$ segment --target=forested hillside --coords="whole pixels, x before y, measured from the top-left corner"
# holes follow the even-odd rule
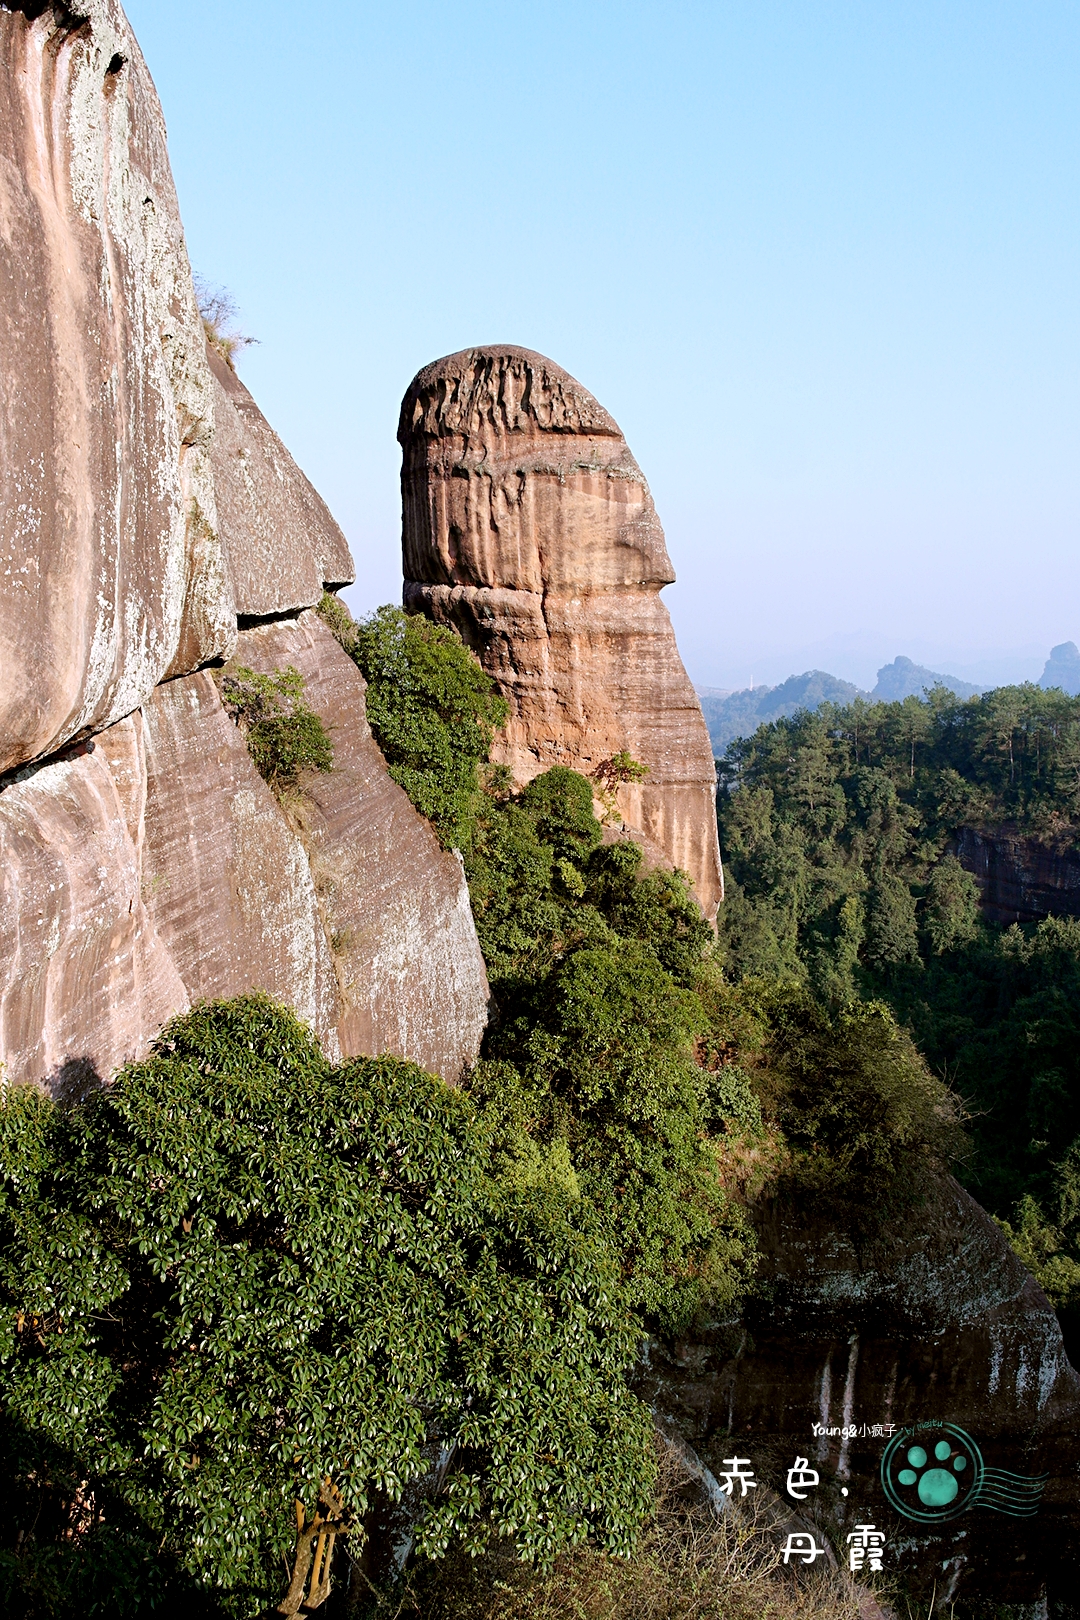
[[[1066,916],[1002,928],[980,917],[976,884],[954,854],[959,829],[1011,826],[1060,846],[1080,835],[1080,699],[1026,683],[962,701],[944,688],[896,703],[855,702],[779,719],[731,745],[720,767],[719,820],[729,886],[721,921],[728,970],[735,978],[788,973],[834,1004],[879,997],[905,1022],[934,1070],[959,1092],[968,1107],[973,1148],[961,1174],[981,1202],[1012,1226],[1014,1241],[1074,1331],[1080,1299],[1080,921]]]

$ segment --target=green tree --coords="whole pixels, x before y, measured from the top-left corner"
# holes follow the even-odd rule
[[[451,630],[387,605],[356,625],[338,600],[326,593],[319,611],[367,681],[367,718],[394,780],[405,789],[415,806],[430,820],[444,847],[468,851],[477,807],[478,765],[487,761],[494,732],[505,722],[508,707],[476,659]]]
[[[440,1452],[450,1465],[419,1519],[419,1545],[430,1554],[493,1529],[542,1562],[590,1533],[614,1551],[628,1550],[648,1500],[651,1476],[648,1416],[624,1382],[640,1341],[607,1250],[582,1229],[572,1177],[526,1180],[494,1175],[491,1127],[466,1095],[396,1059],[357,1060],[332,1068],[296,1018],[258,995],[199,1008],[168,1025],[149,1060],[126,1067],[114,1086],[67,1114],[27,1090],[9,1093],[0,1112],[0,1346],[3,1424],[21,1437],[7,1482],[7,1571],[31,1595],[58,1564],[111,1567],[113,1585],[135,1613],[168,1571],[238,1615],[280,1593],[282,1561],[295,1534],[294,1499],[312,1512],[321,1479],[335,1481],[359,1537],[378,1501],[429,1475]]]
[[[281,795],[295,789],[303,773],[310,771],[329,772],[333,766],[333,744],[321,720],[304,701],[304,680],[293,665],[275,674],[259,673],[241,665],[227,671],[221,683],[224,707],[242,728],[253,763],[275,793]]]

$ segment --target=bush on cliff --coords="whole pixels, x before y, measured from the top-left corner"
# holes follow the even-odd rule
[[[260,774],[278,796],[295,789],[304,773],[310,771],[329,772],[333,766],[333,744],[321,720],[305,702],[303,677],[292,665],[275,674],[263,674],[238,665],[223,677],[222,694],[225,708],[242,729],[251,758]]]
[[[506,719],[507,706],[477,662],[451,631],[386,605],[368,619],[356,624],[336,597],[326,592],[319,611],[343,647],[355,661],[367,684],[367,718],[394,780],[405,789],[416,808],[429,819],[445,848],[468,849],[476,805],[478,764],[488,759],[493,733]]]
[[[357,1060],[332,1068],[295,1017],[258,995],[198,1008],[168,1025],[147,1061],[126,1067],[113,1087],[66,1113],[27,1089],[8,1093],[0,1112],[0,1350],[6,1454],[3,1550],[9,1613],[86,1614],[95,1591],[108,1613],[131,1613],[187,1589],[239,1616],[278,1596],[295,1532],[294,1500],[313,1510],[321,1479],[332,1479],[357,1527],[443,1458],[446,1476],[419,1516],[418,1547],[433,1555],[490,1527],[542,1562],[589,1534],[616,1553],[631,1547],[653,1479],[648,1416],[624,1383],[639,1340],[608,1253],[582,1220],[574,1178],[559,1168],[529,1176],[499,1173],[490,1122],[467,1096],[397,1059]]]

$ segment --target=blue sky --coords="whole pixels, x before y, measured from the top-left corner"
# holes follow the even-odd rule
[[[1055,0],[818,3],[628,0],[358,4],[317,11],[266,1],[131,0],[127,7],[163,101],[192,263],[207,279],[229,287],[258,343],[240,362],[244,380],[346,529],[359,568],[351,602],[361,611],[400,595],[397,404],[419,366],[471,343],[505,341],[540,349],[576,375],[618,419],[652,486],[679,579],[665,594],[692,677],[718,687],[776,680],[815,665],[866,684],[898,652],[983,682],[1037,676],[1051,643],[1080,638],[1080,6]]]

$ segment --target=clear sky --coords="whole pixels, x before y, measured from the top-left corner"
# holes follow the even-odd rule
[[[276,0],[131,0],[127,8],[162,97],[189,248],[197,271],[230,289],[259,344],[239,366],[260,404],[344,526],[358,565],[354,610],[400,596],[397,408],[419,366],[472,343],[515,342],[544,352],[577,376],[618,419],[652,486],[679,580],[665,592],[690,674],[702,684],[737,687],[818,666],[866,685],[897,652],[982,682],[1037,676],[1051,644],[1080,636],[1080,7],[1075,0],[741,0],[441,0],[305,8]]]

